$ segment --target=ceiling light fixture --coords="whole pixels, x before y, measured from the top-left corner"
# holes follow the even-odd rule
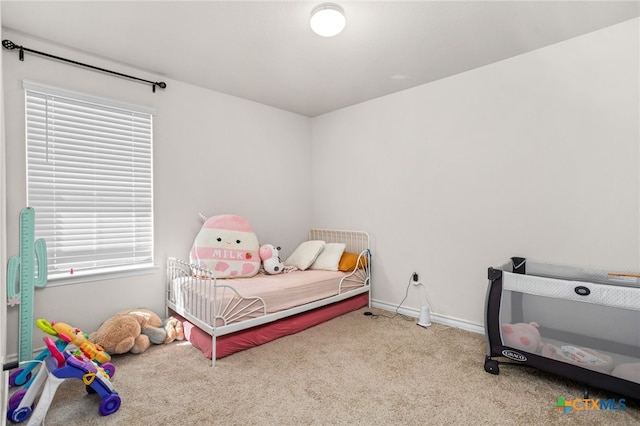
[[[324,3],[315,7],[311,14],[310,27],[317,34],[324,37],[331,37],[340,33],[344,28],[346,24],[346,21],[343,8],[337,4],[331,3]]]

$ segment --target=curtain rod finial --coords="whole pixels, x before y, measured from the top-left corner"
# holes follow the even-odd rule
[[[10,40],[6,39],[2,41],[2,43],[3,47],[9,50],[19,49],[19,59],[20,61],[24,61],[24,50],[23,46],[21,46],[17,45]]]
[[[6,39],[2,41],[2,43],[3,47],[9,50],[12,50],[18,47],[17,45],[10,40]]]
[[[152,90],[155,94],[156,88],[156,86],[161,87],[159,88],[165,89],[167,86],[165,82],[154,82],[152,85]]]

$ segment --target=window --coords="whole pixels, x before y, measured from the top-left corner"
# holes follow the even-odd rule
[[[47,244],[48,280],[96,275],[145,268],[153,265],[152,115],[154,111],[148,108],[90,96],[25,81],[27,168],[27,204],[35,209],[35,238],[44,238]]]

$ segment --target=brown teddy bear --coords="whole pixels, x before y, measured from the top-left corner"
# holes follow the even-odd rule
[[[144,352],[153,344],[162,344],[184,339],[181,321],[171,317],[164,321],[159,316],[149,309],[141,308],[121,311],[105,321],[97,330],[89,335],[89,340],[102,346],[109,354],[121,354],[129,352],[136,354]]]

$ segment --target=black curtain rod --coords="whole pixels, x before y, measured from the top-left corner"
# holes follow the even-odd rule
[[[113,74],[118,76],[151,84],[154,94],[157,86],[163,89],[167,87],[166,83],[161,81],[159,82],[155,82],[147,80],[121,73],[90,65],[42,52],[27,48],[26,47],[17,45],[11,41],[6,39],[2,41],[3,47],[9,50],[19,49],[19,57],[20,61],[24,61],[24,53],[25,51],[66,62],[85,67],[107,73]]]

